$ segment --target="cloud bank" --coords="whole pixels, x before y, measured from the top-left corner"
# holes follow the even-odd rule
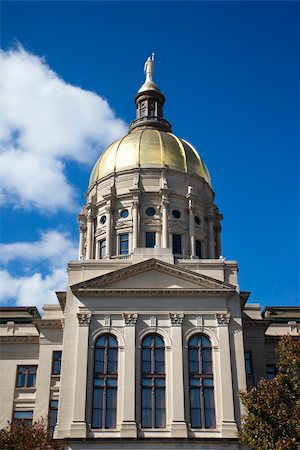
[[[116,117],[105,99],[93,93],[71,85],[62,80],[57,74],[50,69],[44,60],[26,51],[20,46],[7,52],[0,51],[0,166],[0,201],[24,208],[35,208],[43,212],[51,212],[74,207],[74,190],[67,177],[65,167],[66,161],[74,161],[85,164],[93,162],[98,154],[110,143],[126,132],[126,124]]]
[[[54,303],[58,302],[54,291],[66,289],[67,277],[66,265],[68,261],[76,259],[77,245],[67,234],[52,230],[42,233],[40,240],[31,243],[25,242],[18,242],[10,244],[0,244],[0,261],[2,264],[2,270],[0,270],[0,303],[6,304],[11,301],[15,304],[21,306],[36,306],[41,310],[42,305],[46,303]],[[31,264],[31,273],[28,275],[20,275],[14,276],[10,274],[5,265],[16,260],[26,261]],[[43,274],[38,270],[33,268],[32,263],[38,265],[46,261],[49,266],[49,273]]]

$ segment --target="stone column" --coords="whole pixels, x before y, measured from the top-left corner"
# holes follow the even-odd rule
[[[190,256],[192,259],[196,257],[195,238],[195,228],[194,213],[193,209],[192,200],[189,200],[189,228],[190,248]]]
[[[171,438],[176,437],[187,438],[187,429],[185,419],[184,390],[183,367],[182,342],[182,325],[184,314],[180,313],[170,313],[169,316],[171,324],[172,352],[172,361],[171,384],[172,411],[171,434]]]
[[[84,234],[86,230],[86,224],[85,217],[83,216],[79,216],[79,233],[80,231],[79,237],[79,241],[78,258],[79,260],[83,259],[84,255]]]
[[[212,215],[210,217],[209,215],[208,226],[208,233],[209,243],[208,247],[209,253],[208,257],[212,259],[216,258],[215,257],[215,253],[214,236],[214,219]]]
[[[166,195],[162,195],[162,232],[161,247],[163,248],[167,248],[169,247],[168,230],[168,207],[169,203],[168,198]]]
[[[218,257],[222,255],[222,250],[221,233],[221,226],[219,225],[217,229],[217,247],[218,255],[215,255]]]
[[[222,437],[234,437],[237,431],[237,428],[234,415],[234,404],[233,389],[231,367],[231,355],[230,351],[229,328],[230,314],[216,314],[216,318],[218,325],[218,336],[220,344],[219,358],[220,366],[220,379],[221,389],[222,421],[221,423]]]
[[[91,317],[90,313],[77,313],[79,329],[78,328],[77,351],[77,358],[75,376],[75,383],[76,388],[74,402],[73,420],[71,424],[70,437],[79,438],[86,438],[86,399],[87,377],[88,349],[89,327]]]
[[[137,429],[135,415],[135,390],[136,386],[135,377],[135,331],[136,323],[138,318],[138,314],[124,313],[123,316],[125,324],[124,335],[125,340],[124,375],[124,398],[123,421],[121,427],[121,437],[132,438],[137,438]]]
[[[134,199],[133,203],[132,204],[132,210],[133,226],[133,230],[132,249],[133,251],[138,247],[139,235],[138,207],[139,203],[138,199]]]
[[[105,258],[110,258],[112,253],[112,238],[111,234],[112,228],[112,212],[111,201],[108,201],[105,209],[106,213],[106,253]]]
[[[87,228],[86,247],[86,259],[92,259],[93,257],[94,237],[94,215],[92,210],[88,210],[87,221]]]

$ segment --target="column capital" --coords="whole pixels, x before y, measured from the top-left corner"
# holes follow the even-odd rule
[[[230,321],[230,314],[228,313],[216,313],[215,315],[217,322],[219,326],[228,326],[228,325]]]
[[[123,317],[125,324],[125,326],[135,326],[137,322],[138,316],[138,314],[136,313],[123,313]]]
[[[184,318],[184,314],[182,313],[169,313],[169,316],[171,323],[172,326],[181,326]]]
[[[91,313],[77,313],[78,323],[80,327],[88,327],[90,323],[92,315]]]

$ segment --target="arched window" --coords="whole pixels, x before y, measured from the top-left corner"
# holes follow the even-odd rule
[[[116,338],[110,334],[100,335],[95,344],[94,363],[93,398],[92,428],[116,428],[117,397],[118,360],[118,344]]]
[[[166,424],[165,387],[165,348],[163,339],[159,336],[155,334],[150,334],[143,339],[142,346],[142,428],[164,428]]]
[[[191,426],[194,428],[215,428],[215,417],[214,394],[213,369],[212,364],[212,349],[210,340],[206,336],[199,334],[190,339],[188,348],[189,358],[189,381],[190,403],[190,414]]]

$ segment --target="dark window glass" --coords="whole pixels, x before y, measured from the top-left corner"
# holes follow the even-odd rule
[[[195,223],[198,225],[200,225],[201,221],[200,223],[200,218],[197,216],[195,216]]]
[[[165,353],[164,342],[162,338],[154,333],[144,338],[142,345],[142,428],[164,428],[166,425],[165,378]]]
[[[127,218],[129,214],[128,210],[127,209],[123,209],[125,210],[122,210],[120,215],[122,219],[123,218]]]
[[[216,428],[215,418],[214,391],[212,360],[212,350],[210,341],[206,336],[199,334],[190,339],[188,348],[189,360],[189,380],[190,402],[190,414],[191,426],[194,428]]]
[[[35,387],[36,381],[36,376],[37,366],[17,366],[17,373],[16,386],[17,388],[28,387]]]
[[[31,410],[27,411],[14,411],[13,414],[13,422],[21,422],[27,425],[31,426],[32,424],[33,415],[33,411]]]
[[[50,400],[49,411],[49,434],[51,438],[53,435],[54,429],[56,425],[57,421],[58,409],[58,400]]]
[[[154,248],[156,243],[156,233],[154,232],[146,232],[146,248]]]
[[[196,250],[196,256],[200,258],[201,258],[202,254],[201,256],[201,242],[200,240],[196,240],[195,242],[196,246],[195,244]]]
[[[146,209],[146,215],[150,216],[154,216],[155,214],[155,209],[152,207],[150,207]]]
[[[105,215],[100,218],[100,222],[101,224],[105,224],[107,219]]]
[[[245,363],[246,379],[247,387],[250,388],[254,386],[254,379],[252,361],[252,355],[251,351],[245,351]]]
[[[267,380],[271,380],[272,379],[276,376],[277,372],[276,365],[267,365]]]
[[[101,239],[99,246],[100,244],[100,258],[103,258],[106,254],[106,241],[104,238],[102,241]]]
[[[181,212],[177,210],[173,210],[172,213],[173,217],[177,219],[179,219],[181,215],[180,213]]]
[[[252,367],[252,358],[251,351],[245,351],[245,365],[246,373],[247,375],[251,375],[253,374]]]
[[[129,236],[126,232],[126,234],[120,234],[119,239],[119,255],[128,254],[129,244]]]
[[[173,254],[182,254],[182,248],[181,239],[181,235],[175,234],[173,234],[172,237],[172,242]]]
[[[55,351],[53,352],[52,363],[52,375],[60,375],[61,371],[61,364],[62,352],[60,351]]]
[[[96,342],[94,357],[94,380],[93,403],[92,426],[94,428],[116,428],[117,402],[117,389],[118,367],[118,344],[116,338],[108,334],[100,336]]]

